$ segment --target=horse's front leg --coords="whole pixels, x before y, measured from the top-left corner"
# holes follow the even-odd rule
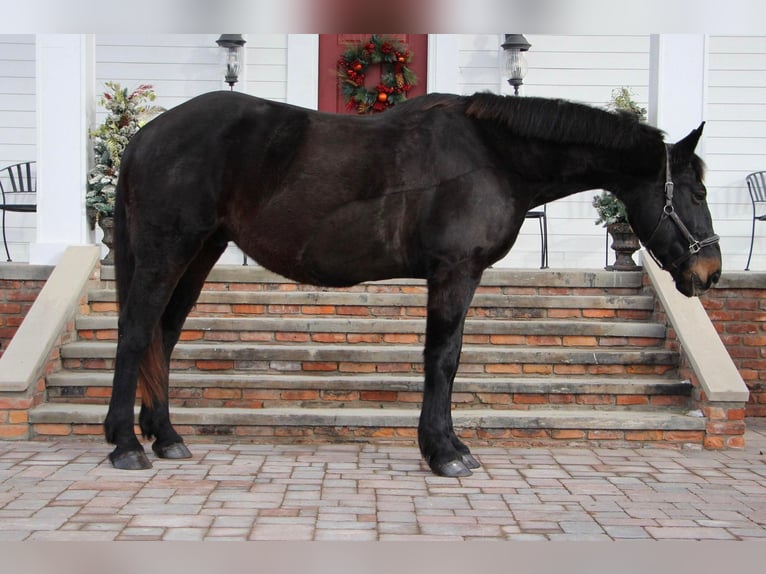
[[[435,474],[452,477],[472,475],[470,468],[477,468],[479,464],[470,453],[469,449],[457,437],[454,431],[451,414],[451,396],[453,383],[458,366],[462,344],[463,327],[466,314],[480,277],[460,272],[450,272],[447,276],[429,281],[428,307],[424,358],[425,364],[425,381],[423,403],[419,424],[418,437],[421,453]]]

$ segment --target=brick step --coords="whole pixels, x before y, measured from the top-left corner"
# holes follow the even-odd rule
[[[201,293],[191,315],[234,316],[263,315],[290,316],[321,315],[387,317],[425,317],[426,294],[353,292],[340,290],[324,291],[227,291],[205,290]],[[650,295],[567,295],[516,295],[476,293],[468,316],[483,317],[594,318],[613,317],[643,320],[649,317],[654,308],[654,297]],[[92,312],[116,312],[116,291],[109,289],[94,289],[89,291],[88,296]]]
[[[369,375],[229,374],[172,372],[170,380],[171,405],[192,407],[207,406],[254,408],[295,407],[313,408],[324,406],[343,408],[363,406],[383,408],[419,408],[422,400],[423,375]],[[692,387],[690,382],[656,377],[607,377],[595,378],[560,375],[552,377],[458,377],[454,383],[453,404],[460,408],[578,408],[665,409],[669,407],[683,407],[689,403]],[[48,400],[52,402],[77,402],[106,405],[111,394],[112,373],[105,371],[62,371],[48,376]]]
[[[621,290],[634,291],[643,287],[643,271],[616,272],[599,270],[565,269],[526,269],[522,272],[514,269],[489,269],[484,272],[479,289],[501,289],[508,293],[515,289],[524,289],[534,291],[549,289],[567,290],[580,289],[607,290],[617,293]],[[216,265],[211,271],[206,281],[205,289],[250,290],[280,289],[315,290],[319,288],[309,285],[296,283],[256,265],[247,266],[233,265]],[[357,291],[401,289],[405,291],[416,289],[425,290],[425,281],[420,279],[401,278],[362,283],[356,286],[340,289],[325,289],[329,291]],[[100,272],[100,287],[114,288],[114,266],[102,266]]]
[[[702,446],[705,429],[705,419],[690,415],[680,410],[659,412],[613,411],[512,410],[469,409],[453,411],[454,424],[459,436],[474,446],[483,444],[502,445],[586,444],[608,446],[638,446],[655,443]],[[234,436],[239,440],[278,442],[316,442],[365,440],[397,441],[416,444],[418,413],[415,409],[338,408],[330,409],[272,408],[266,409],[171,407],[171,415],[175,427],[188,441],[217,439],[230,442]],[[106,405],[46,404],[31,409],[29,419],[36,437],[59,437],[69,435],[102,439]]]
[[[285,342],[346,343],[424,343],[425,319],[388,319],[332,318],[319,316],[315,318],[231,317],[188,317],[181,340]],[[584,342],[588,337],[593,345],[629,345],[642,346],[655,345],[666,336],[666,327],[658,323],[629,321],[614,322],[591,320],[541,320],[470,319],[466,321],[464,342],[478,344],[526,345],[565,345]],[[81,315],[75,320],[79,338],[87,340],[117,340],[117,317],[113,315]]]
[[[175,371],[194,370],[204,371],[251,372],[325,371],[330,372],[422,372],[422,348],[418,345],[372,345],[308,344],[302,343],[280,344],[229,342],[182,342],[175,347],[170,367]],[[516,374],[547,374],[555,372],[554,367],[567,367],[558,371],[580,374],[645,375],[663,375],[676,368],[678,364],[678,355],[674,351],[658,347],[637,348],[633,347],[540,347],[489,345],[464,345],[461,356],[460,373]],[[117,343],[107,341],[89,342],[77,341],[61,348],[64,369],[112,369]]]

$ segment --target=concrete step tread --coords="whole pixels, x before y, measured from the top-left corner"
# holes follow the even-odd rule
[[[319,316],[315,318],[273,317],[200,317],[190,316],[183,327],[188,330],[203,330],[290,332],[327,333],[425,333],[425,319],[385,318],[344,318]],[[531,319],[517,320],[497,318],[493,319],[481,319],[469,318],[465,324],[464,334],[510,335],[510,334],[632,337],[663,338],[666,334],[666,328],[663,324],[641,321],[619,321],[548,319]],[[76,319],[76,329],[111,330],[117,329],[117,315],[79,315]]]
[[[658,412],[640,411],[592,411],[545,409],[527,411],[483,409],[457,410],[453,412],[455,427],[506,428],[605,429],[638,430],[705,430],[705,418],[688,415],[681,411]],[[419,412],[415,409],[343,408],[278,408],[256,409],[171,407],[171,416],[174,423],[180,425],[254,425],[287,426],[356,426],[417,427]],[[107,405],[63,404],[45,403],[30,410],[30,423],[35,424],[102,424],[107,412]]]
[[[580,377],[561,375],[546,377],[457,376],[454,386],[454,392],[471,392],[571,394],[668,395],[688,395],[692,388],[691,382],[671,378],[643,377],[620,378],[616,377]],[[170,385],[178,387],[273,389],[307,389],[352,390],[366,389],[400,391],[421,391],[423,386],[423,375],[389,374],[364,374],[350,375],[326,374],[306,375],[284,374],[224,374],[171,372]],[[60,371],[47,376],[47,387],[111,387],[113,373],[109,371]]]
[[[310,306],[323,305],[334,306],[409,307],[424,307],[427,301],[425,294],[352,292],[339,290],[317,291],[249,291],[203,290],[198,299],[197,304],[275,305],[289,305]],[[654,297],[650,295],[616,295],[607,293],[602,295],[515,295],[499,293],[477,293],[472,300],[471,307],[526,308],[560,308],[564,309],[587,308],[650,310],[654,309]],[[116,290],[103,288],[88,290],[89,302],[116,302]]]
[[[250,360],[344,361],[365,362],[422,362],[422,346],[418,344],[408,345],[361,345],[288,343],[194,342],[186,342],[177,344],[173,353],[173,359]],[[659,347],[562,347],[558,346],[544,347],[489,345],[464,345],[461,356],[461,364],[476,362],[490,363],[519,362],[582,364],[613,364],[634,363],[657,364],[677,364],[678,353]],[[114,358],[116,350],[116,341],[79,341],[62,346],[61,353],[62,358]]]
[[[617,272],[601,270],[561,269],[524,269],[487,269],[483,274],[481,284],[485,286],[521,286],[617,288],[640,288],[642,284],[642,271]],[[238,265],[216,265],[211,271],[208,277],[208,282],[233,283],[295,283],[257,265],[244,266]],[[400,278],[366,283],[380,285],[416,285],[425,286],[425,280],[419,279]],[[114,266],[101,266],[101,280],[114,281]]]

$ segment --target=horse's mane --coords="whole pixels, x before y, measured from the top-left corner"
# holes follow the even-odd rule
[[[489,93],[477,93],[467,97],[466,116],[482,120],[492,120],[507,126],[512,132],[520,136],[567,144],[592,145],[609,149],[624,150],[662,142],[664,137],[660,130],[639,121],[630,113],[616,113],[564,100],[531,97],[501,96]]]

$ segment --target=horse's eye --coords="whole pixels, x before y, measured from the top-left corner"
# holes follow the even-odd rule
[[[705,201],[707,196],[707,192],[705,186],[700,186],[698,187],[693,187],[691,191],[692,195],[692,199],[696,202],[700,203]]]

